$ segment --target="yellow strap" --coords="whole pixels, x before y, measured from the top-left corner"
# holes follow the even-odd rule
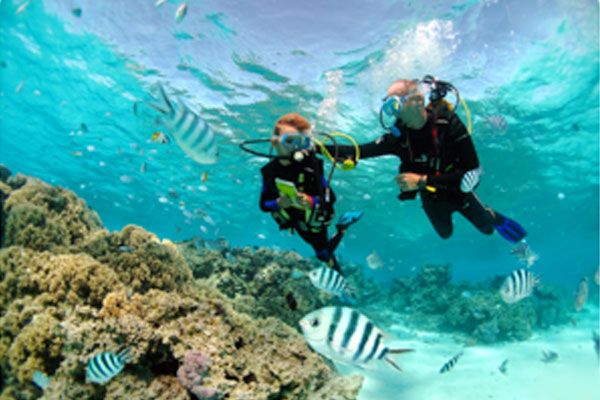
[[[469,134],[472,134],[472,122],[470,114],[470,111],[466,103],[462,97],[460,96],[458,96],[462,106],[464,108],[467,120],[467,130]]]

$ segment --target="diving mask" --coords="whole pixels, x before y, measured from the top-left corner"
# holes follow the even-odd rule
[[[299,133],[293,132],[295,133],[283,133],[280,137],[281,145],[287,150],[291,152],[298,151],[307,150],[311,148],[312,142],[309,136],[305,134]]]
[[[381,108],[381,112],[386,114],[388,116],[398,118],[402,110],[408,99],[408,96],[404,95],[400,96],[396,95],[392,95],[383,99],[383,104]]]
[[[408,95],[392,95],[384,98],[379,114],[380,124],[386,130],[391,132],[396,137],[400,136],[400,133],[398,129],[395,125],[409,97]]]

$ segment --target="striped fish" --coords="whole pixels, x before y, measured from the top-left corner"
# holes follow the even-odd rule
[[[187,155],[200,164],[212,164],[217,161],[218,153],[215,137],[215,135],[207,123],[180,101],[180,105],[171,101],[168,97],[163,87],[159,85],[159,97],[156,99],[157,103],[149,103],[149,106],[163,114],[163,122],[179,146]]]
[[[308,274],[308,276],[314,286],[330,294],[340,297],[341,300],[347,301],[353,303],[355,299],[353,294],[342,275],[333,269],[325,266],[311,270]]]
[[[397,354],[414,351],[410,349],[389,349],[383,342],[384,334],[367,317],[348,307],[324,307],[308,314],[299,322],[304,336],[311,348],[325,357],[342,363],[351,364],[362,367],[367,367],[370,363],[380,360],[384,360],[401,372],[400,367],[387,355],[392,354]]]
[[[507,276],[499,292],[504,302],[510,304],[515,303],[531,295],[534,289],[539,283],[539,279],[532,273],[524,269],[519,269],[512,272],[511,275]]]
[[[463,351],[461,351],[445,363],[439,371],[440,375],[447,372],[451,370],[455,366],[459,359],[463,355]]]
[[[126,349],[117,354],[110,352],[103,352],[89,359],[86,369],[86,377],[89,382],[103,384],[107,382],[116,376],[123,370],[125,365],[129,360],[129,350]]]
[[[461,180],[460,188],[463,193],[468,193],[473,191],[478,185],[480,180],[481,172],[481,168],[476,168],[466,172],[463,176]]]

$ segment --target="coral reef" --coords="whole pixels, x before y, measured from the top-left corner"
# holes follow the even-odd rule
[[[96,230],[101,229],[101,224],[97,214],[87,207],[87,205],[72,192],[58,187],[54,187],[34,178],[18,175],[10,178],[6,181],[12,190],[2,206],[6,219],[4,245],[9,246],[13,245],[27,247],[39,251],[56,249],[56,252],[68,252],[73,246],[77,246],[87,235]]]
[[[360,387],[360,380],[346,385],[322,358],[308,348],[295,326],[300,315],[310,308],[320,306],[324,301],[307,280],[294,278],[293,271],[308,271],[312,266],[293,254],[251,249],[211,250],[192,253],[135,226],[127,226],[120,232],[108,233],[101,225],[95,213],[70,192],[28,177],[15,178],[11,176],[0,187],[7,219],[5,245],[0,251],[0,395],[2,399],[38,398],[43,393],[30,382],[36,369],[50,376],[51,382],[43,392],[44,398],[81,399],[149,398],[156,399],[189,399],[193,392],[198,398],[263,399],[355,399]],[[85,367],[90,357],[103,351],[117,351],[130,348],[131,360],[120,374],[103,386],[85,382]],[[199,364],[189,367],[194,350],[202,353]],[[281,293],[296,296],[296,307],[290,308],[292,302]],[[196,375],[186,383],[181,377]]]
[[[546,328],[552,325],[565,323],[568,319],[566,307],[557,293],[552,288],[543,286],[535,291],[533,296],[515,304],[507,304],[502,301],[497,289],[502,279],[498,277],[495,281],[479,284],[465,283],[455,284],[451,283],[451,267],[447,265],[426,265],[413,277],[395,279],[386,300],[391,303],[391,308],[402,312],[407,323],[431,330],[456,332],[465,335],[468,342],[492,343],[500,341],[523,340],[529,338],[534,328]]]
[[[325,305],[332,297],[321,292],[313,286],[307,277],[303,275],[317,266],[293,252],[277,251],[265,248],[253,249],[247,247],[242,249],[233,249],[223,246],[218,250],[199,248],[193,240],[179,244],[179,246],[193,272],[194,277],[204,280],[232,299],[237,310],[258,317],[275,316],[296,329],[299,320],[308,313]]]

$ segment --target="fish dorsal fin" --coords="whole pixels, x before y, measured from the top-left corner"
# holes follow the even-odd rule
[[[174,115],[175,111],[173,104],[169,99],[162,85],[158,85],[159,90],[159,94],[157,99],[158,103],[154,102],[149,102],[148,104],[150,107],[163,114],[170,115],[170,116]]]

